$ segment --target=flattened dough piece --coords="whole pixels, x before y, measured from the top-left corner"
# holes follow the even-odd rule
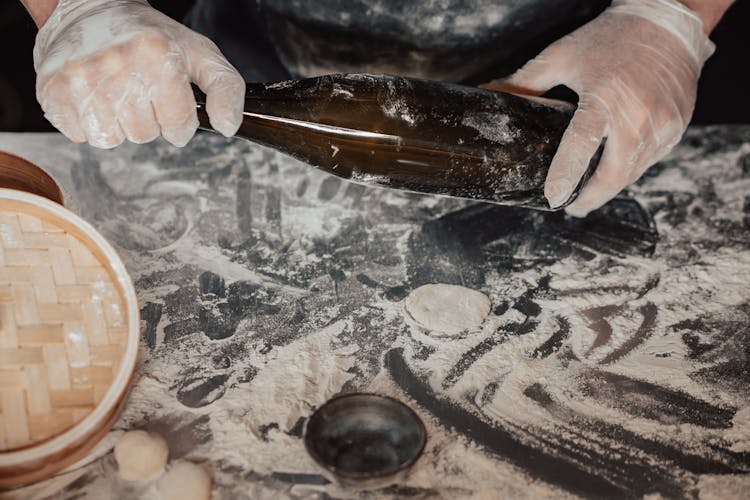
[[[168,459],[169,451],[166,440],[159,434],[138,430],[125,433],[116,444],[114,450],[114,455],[118,465],[120,474],[127,479],[133,480],[148,481],[157,477],[163,472]]]
[[[420,287],[411,292],[406,299],[405,307],[408,313],[425,329],[445,335],[457,335],[466,330],[481,325],[490,312],[491,302],[485,294],[462,286],[443,284],[429,284]]]
[[[157,489],[160,500],[209,500],[211,497],[211,478],[208,472],[203,466],[187,461],[178,461],[170,466],[169,470],[157,483]]]

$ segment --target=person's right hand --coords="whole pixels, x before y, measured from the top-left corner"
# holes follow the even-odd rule
[[[226,136],[234,135],[240,125],[244,100],[245,82],[210,40],[155,10],[144,0],[60,0],[56,9],[40,29],[34,50],[34,63],[37,74],[37,97],[48,120],[72,141],[88,143],[99,148],[113,148],[127,139],[135,143],[144,143],[161,136],[176,146],[184,146],[194,134],[198,125],[196,106],[189,82],[195,82],[207,95],[207,110],[212,127]]]

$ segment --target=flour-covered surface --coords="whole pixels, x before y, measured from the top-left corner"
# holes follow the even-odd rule
[[[135,282],[142,313],[142,343],[135,384],[122,417],[94,455],[73,470],[19,496],[65,489],[54,498],[139,498],[154,491],[118,478],[110,447],[122,430],[141,428],[161,433],[169,442],[173,458],[205,463],[214,471],[215,498],[459,498],[632,497],[745,498],[750,484],[750,149],[750,127],[692,129],[668,160],[653,168],[629,194],[583,220],[547,213],[407,194],[349,184],[250,143],[202,135],[180,150],[161,143],[102,151],[74,145],[55,135],[0,135],[0,148],[21,154],[50,170],[66,187],[76,209],[118,248]],[[313,409],[338,393],[368,390],[396,397],[414,408],[426,424],[430,437],[424,455],[401,483],[365,493],[331,483],[306,453],[300,436]],[[426,283],[457,284],[484,292],[493,302],[492,314],[482,327],[458,337],[435,336],[421,329],[402,310],[408,292]]]

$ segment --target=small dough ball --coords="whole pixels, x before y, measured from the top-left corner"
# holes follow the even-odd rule
[[[169,451],[166,440],[158,434],[148,432],[141,430],[137,430],[125,433],[114,447],[114,455],[118,465],[120,474],[126,479],[147,481],[159,476],[164,470],[168,459]]]
[[[405,307],[410,316],[427,330],[448,335],[457,335],[466,330],[481,325],[490,312],[491,303],[488,297],[481,292],[460,286],[444,284],[429,284],[420,287],[411,292],[406,299]]]
[[[211,497],[211,478],[207,470],[202,466],[186,461],[178,461],[170,466],[168,471],[157,483],[157,489],[160,500],[209,500]]]

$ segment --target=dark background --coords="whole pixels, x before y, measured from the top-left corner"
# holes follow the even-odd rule
[[[746,28],[750,20],[750,0],[737,0],[714,31],[711,37],[717,45],[717,51],[707,62],[702,74],[695,113],[693,119],[693,124],[736,123],[750,123],[750,59],[748,52],[750,45],[750,31]],[[3,49],[0,73],[0,131],[45,131],[54,130],[44,118],[34,96],[34,73],[32,61],[32,52],[36,28],[18,0],[0,0],[0,45]],[[150,1],[156,7],[176,19],[182,19],[190,4],[190,0]]]

